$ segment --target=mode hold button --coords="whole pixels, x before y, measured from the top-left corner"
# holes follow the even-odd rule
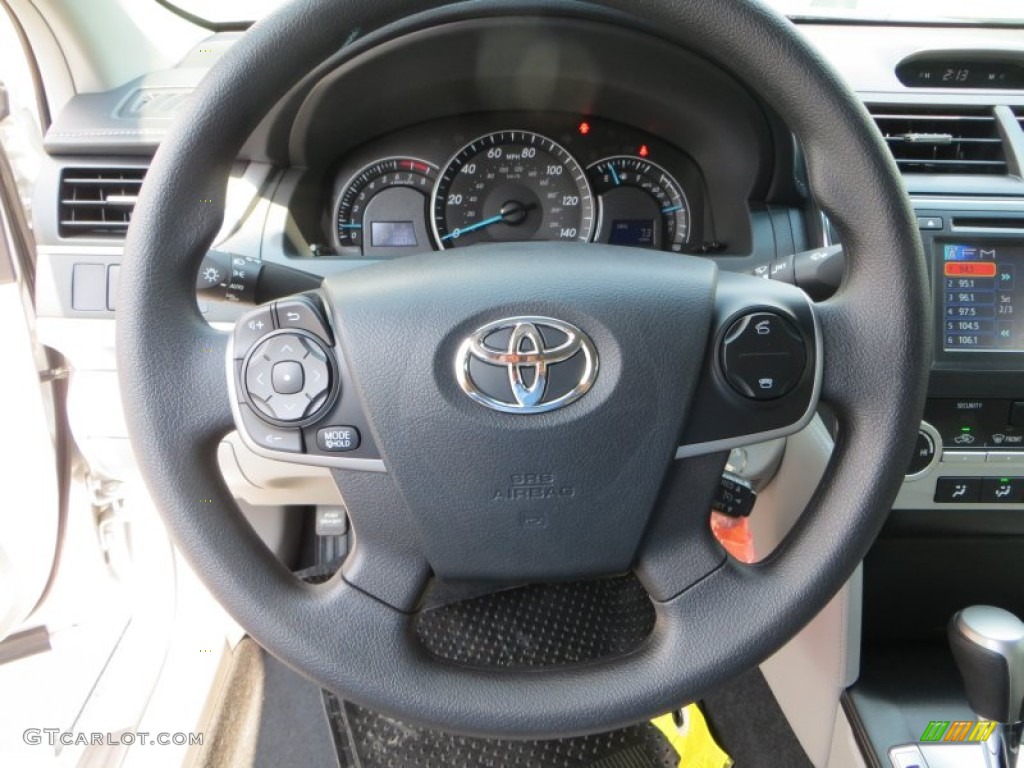
[[[317,444],[320,450],[327,452],[348,452],[357,449],[360,444],[360,433],[354,426],[330,426],[317,431]]]

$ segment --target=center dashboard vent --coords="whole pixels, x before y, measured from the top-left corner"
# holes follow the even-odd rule
[[[902,172],[918,174],[960,174],[1007,175],[1008,171],[1005,149],[993,109],[986,107],[956,107],[952,108],[868,105],[869,110]]]
[[[146,173],[147,168],[66,168],[62,170],[60,179],[58,212],[60,236],[67,238],[105,236],[123,237],[128,228],[134,207]]]

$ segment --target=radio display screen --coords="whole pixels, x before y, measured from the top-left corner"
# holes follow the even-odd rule
[[[978,242],[940,243],[943,322],[943,350],[949,352],[1024,352],[1024,325],[1019,318],[1024,312],[1024,246],[1004,242],[986,243]]]

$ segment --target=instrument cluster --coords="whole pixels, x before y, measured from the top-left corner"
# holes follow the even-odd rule
[[[431,250],[442,250],[489,242],[516,241],[565,241],[596,242],[681,253],[699,253],[706,250],[703,180],[694,162],[683,152],[647,132],[600,118],[558,114],[497,113],[431,121],[374,141],[349,154],[338,166],[332,183],[329,231],[338,256],[356,258],[389,258]]]

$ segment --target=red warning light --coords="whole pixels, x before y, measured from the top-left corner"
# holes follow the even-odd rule
[[[648,145],[644,144],[639,147],[638,152],[638,156],[646,158],[649,154],[649,150]]]
[[[591,127],[589,123],[584,121],[578,124],[578,132],[582,135],[587,135],[591,132]]]

